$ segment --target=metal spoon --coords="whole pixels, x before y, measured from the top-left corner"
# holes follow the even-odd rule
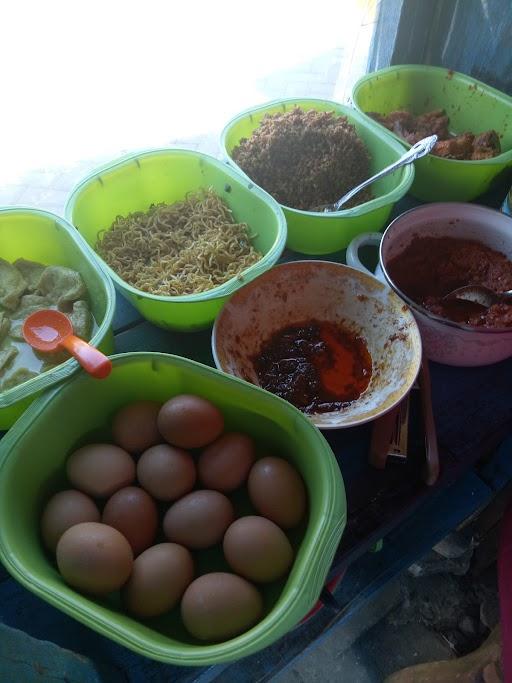
[[[497,293],[487,287],[480,285],[468,285],[454,290],[444,297],[445,300],[462,300],[474,303],[486,308],[488,308],[494,304],[503,301],[512,303],[512,289],[504,292]]]
[[[342,206],[363,189],[373,183],[377,180],[386,176],[401,167],[410,164],[428,154],[434,147],[438,139],[437,135],[432,135],[421,140],[414,145],[394,163],[386,167],[370,178],[354,188],[344,195],[334,203],[321,206],[316,210],[327,213],[340,210]]]

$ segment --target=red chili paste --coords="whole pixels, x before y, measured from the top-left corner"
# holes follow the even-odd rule
[[[278,331],[262,345],[260,352],[252,359],[261,387],[287,400],[306,413],[327,412],[340,409],[358,398],[369,384],[372,372],[372,361],[364,340],[352,332],[332,323],[309,320]]]
[[[404,251],[387,263],[386,268],[392,280],[401,291],[411,299],[436,315],[458,322],[462,322],[473,326],[494,327],[512,327],[512,304],[503,302],[497,303],[485,311],[466,302],[443,301],[443,297],[457,288],[469,285],[483,285],[498,293],[512,289],[512,262],[502,253],[494,250],[476,241],[447,237],[422,237],[416,236]]]

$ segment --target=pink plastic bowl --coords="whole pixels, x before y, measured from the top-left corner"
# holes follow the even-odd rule
[[[385,269],[389,260],[401,253],[416,235],[442,237],[447,236],[475,240],[503,253],[512,261],[512,219],[504,214],[482,206],[466,203],[432,203],[410,210],[394,220],[382,235],[378,233],[366,233],[354,239],[347,250],[347,264],[365,270],[358,257],[359,248],[366,244],[380,245],[379,265],[375,274],[380,279],[387,282],[394,291],[409,304],[420,328],[424,352],[430,360],[454,366],[485,366],[512,357],[512,328],[476,328],[446,320],[429,312],[408,298],[394,283]]]

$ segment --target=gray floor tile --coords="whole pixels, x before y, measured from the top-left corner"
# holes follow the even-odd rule
[[[361,654],[355,646],[344,652],[338,658],[311,660],[299,668],[292,667],[273,679],[273,683],[325,683],[329,682],[344,683],[381,683],[381,679],[379,679],[372,667],[368,662],[364,654]]]
[[[392,673],[408,666],[426,662],[451,659],[453,654],[448,646],[434,633],[421,624],[415,622],[404,625],[392,625],[385,621],[371,629],[362,639],[360,647],[361,654],[365,660],[373,662],[378,673],[382,680]]]
[[[19,202],[29,206],[33,206],[38,208],[45,209],[48,207],[62,206],[63,207],[68,196],[68,192],[51,188],[27,187],[26,189],[18,199]]]
[[[93,160],[89,162],[85,162],[64,168],[62,172],[50,186],[54,189],[69,192],[99,164]]]
[[[27,186],[23,184],[10,184],[6,185],[0,186],[0,205],[7,205],[19,203],[19,199],[27,189]]]
[[[53,169],[35,169],[27,173],[22,177],[22,181],[25,185],[43,188],[47,188],[51,187],[62,173],[62,168],[55,168]]]
[[[294,661],[290,667],[274,679],[275,683],[302,683],[302,681],[335,681],[350,683],[381,683],[377,676],[378,668],[373,660],[373,653],[369,654],[362,650],[366,640],[365,634],[375,625],[383,623],[386,616],[402,599],[399,580],[391,583],[375,597],[360,606],[359,610],[347,621],[333,627],[321,640],[305,651],[303,655]]]

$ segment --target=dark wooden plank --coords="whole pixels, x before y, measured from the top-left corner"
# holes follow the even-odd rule
[[[128,301],[125,297],[116,290],[116,307],[112,325],[114,334],[133,326],[138,323],[143,321],[142,317],[139,313]]]
[[[124,353],[138,351],[152,351],[180,355],[205,364],[213,366],[213,358],[211,352],[211,329],[192,333],[182,333],[159,328],[145,321],[116,335],[115,340],[116,353]]]
[[[484,463],[478,470],[478,474],[487,485],[497,491],[502,490],[512,479],[512,436],[509,436],[500,446],[494,455],[489,461]]]
[[[468,452],[478,450],[478,445],[494,434],[500,441],[512,428],[512,358],[492,366],[473,368],[458,368],[431,364],[433,398],[436,423],[440,441],[459,458],[467,458]]]

